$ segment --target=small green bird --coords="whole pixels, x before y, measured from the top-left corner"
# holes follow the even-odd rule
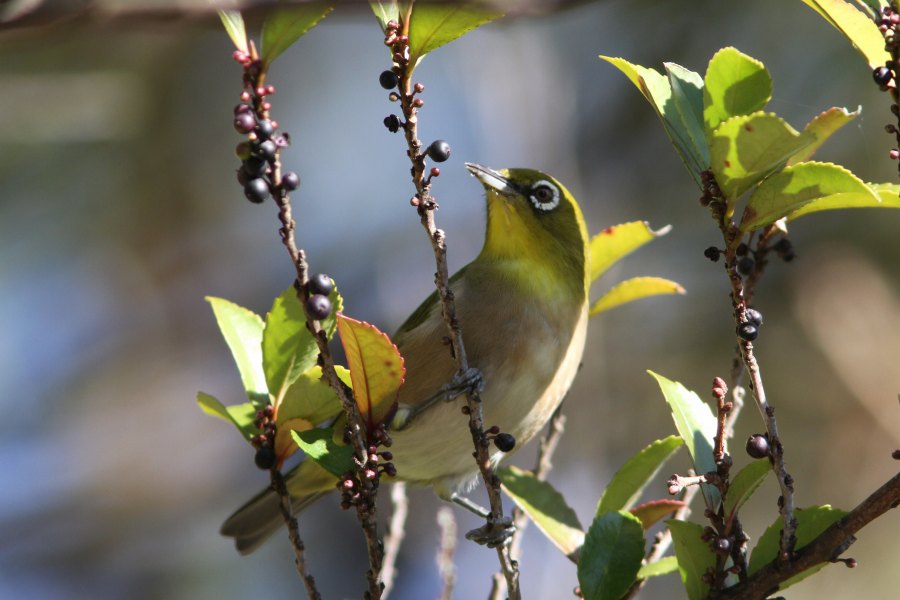
[[[470,364],[481,372],[485,385],[482,395],[485,424],[515,436],[518,448],[528,442],[544,426],[569,389],[583,354],[588,317],[589,257],[587,231],[580,208],[573,197],[556,179],[531,169],[506,169],[498,171],[467,162],[467,169],[485,186],[487,202],[487,224],[484,246],[478,257],[450,278]],[[405,359],[406,379],[399,392],[399,409],[391,427],[393,461],[399,480],[433,487],[439,497],[473,507],[456,493],[474,485],[479,471],[472,457],[472,439],[456,402],[434,401],[456,374],[456,365],[442,339],[447,334],[436,292],[411,315],[392,338]],[[235,538],[236,547],[243,555],[252,552],[283,524],[277,496],[268,488],[238,510],[222,524],[221,534]],[[335,487],[335,477],[308,459],[286,474],[295,514]],[[496,465],[504,453],[492,447],[492,459]]]

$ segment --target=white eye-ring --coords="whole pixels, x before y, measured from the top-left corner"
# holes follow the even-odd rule
[[[535,208],[541,211],[548,211],[552,210],[558,206],[560,201],[560,193],[558,188],[553,184],[544,180],[542,180],[535,183],[531,188],[529,198]]]

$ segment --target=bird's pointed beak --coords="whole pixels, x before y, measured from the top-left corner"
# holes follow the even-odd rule
[[[476,177],[484,186],[491,188],[502,194],[508,195],[514,193],[514,191],[508,179],[499,172],[484,166],[473,163],[465,163],[466,167],[472,176]]]

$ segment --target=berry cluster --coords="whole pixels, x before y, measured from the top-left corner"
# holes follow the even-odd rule
[[[397,475],[397,470],[392,462],[393,456],[390,451],[379,451],[379,446],[391,447],[392,442],[382,426],[373,433],[374,443],[370,443],[367,449],[367,458],[362,467],[363,476],[372,483],[373,487],[378,488],[381,473],[393,478]],[[341,494],[341,506],[345,511],[355,505],[362,512],[367,512],[369,507],[361,492],[362,488],[357,472],[347,470],[335,485]],[[349,431],[345,431],[345,442],[349,443]]]
[[[875,68],[873,72],[873,79],[882,91],[889,91],[893,100],[891,107],[891,111],[897,119],[897,124],[889,124],[885,126],[886,133],[895,135],[897,146],[889,151],[890,158],[894,160],[900,159],[900,96],[898,98],[897,79],[900,74],[900,13],[890,6],[881,8],[881,17],[878,23],[878,29],[885,37],[885,50],[891,54],[891,58],[882,66]]]
[[[763,322],[763,316],[759,311],[753,308],[748,308],[745,310],[746,320],[738,325],[736,333],[742,339],[749,342],[755,340],[758,336],[759,330]]]
[[[286,192],[296,190],[301,181],[296,173],[290,172],[283,174],[279,181],[275,181],[276,168],[280,149],[289,145],[289,134],[277,134],[278,123],[270,118],[271,103],[266,99],[275,94],[275,86],[261,84],[261,61],[241,51],[235,51],[232,57],[244,67],[243,81],[245,86],[240,96],[240,101],[234,108],[234,127],[237,132],[247,136],[247,140],[238,144],[235,151],[242,164],[237,173],[237,178],[248,200],[254,203],[262,203],[270,194],[274,194],[279,187]]]
[[[306,302],[307,313],[313,318],[317,320],[322,320],[328,317],[332,310],[332,304],[328,297],[334,289],[334,282],[328,275],[322,274],[316,274],[311,277],[307,283],[308,298]]]
[[[257,467],[261,469],[266,470],[273,468],[276,463],[276,455],[274,449],[274,443],[276,432],[276,426],[274,418],[274,408],[270,405],[266,405],[263,409],[258,411],[256,414],[255,426],[263,432],[258,434],[251,439],[251,443],[257,451],[254,460]]]

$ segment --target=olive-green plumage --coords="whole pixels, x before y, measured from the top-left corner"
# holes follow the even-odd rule
[[[589,268],[588,235],[580,209],[568,191],[553,178],[528,168],[496,171],[468,163],[469,171],[483,183],[487,194],[487,224],[484,247],[478,257],[451,278],[458,318],[461,324],[470,365],[483,372],[485,387],[482,396],[486,426],[494,425],[517,438],[517,449],[530,440],[545,424],[571,385],[582,355],[587,321]],[[400,480],[432,486],[442,499],[475,483],[477,473],[469,430],[459,411],[460,402],[435,402],[422,406],[456,375],[456,365],[442,339],[447,335],[436,294],[432,294],[407,320],[392,338],[405,358],[406,381],[399,394],[400,408],[392,430],[394,463]],[[275,494],[267,489],[231,516],[222,527],[223,535],[234,537],[239,552],[250,553],[283,524]],[[335,487],[335,478],[309,459],[286,475],[296,512]],[[503,454],[492,446],[492,460],[499,461]]]

